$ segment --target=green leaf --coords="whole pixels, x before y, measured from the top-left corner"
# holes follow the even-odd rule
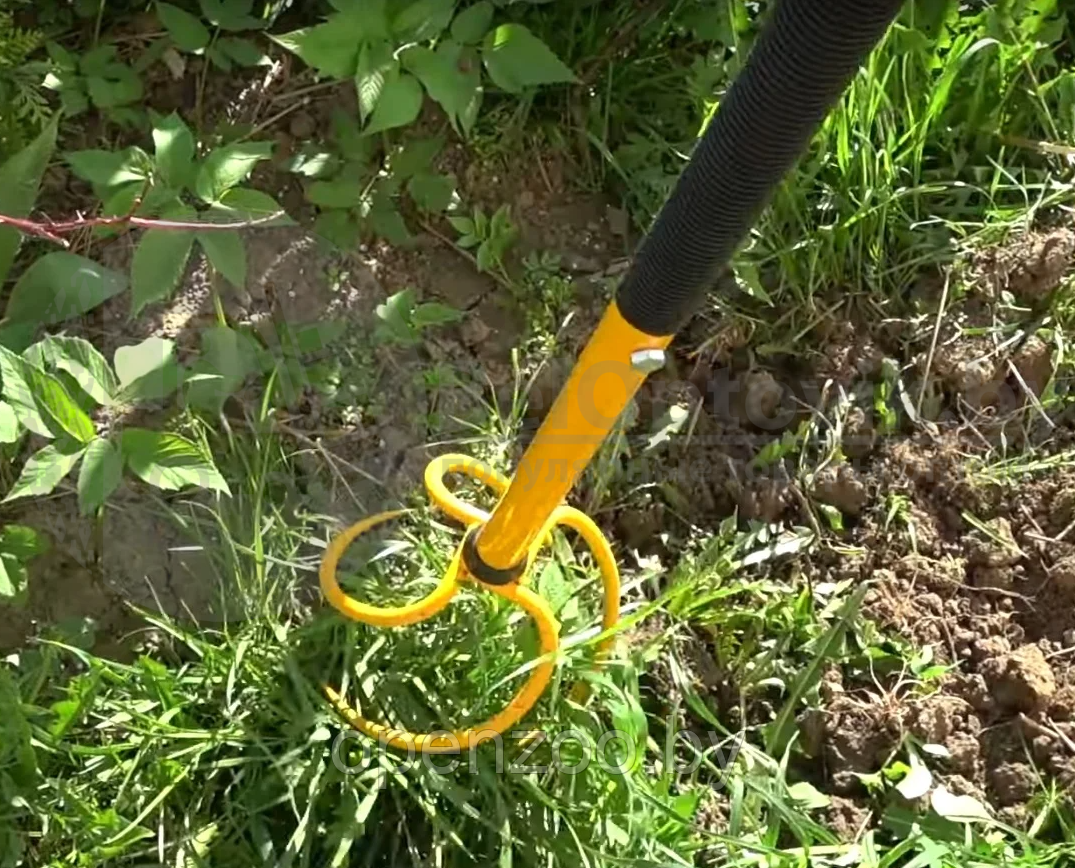
[[[48,550],[47,540],[31,528],[19,525],[6,525],[0,531],[0,599],[19,603],[25,594],[28,576],[26,565],[31,559]],[[27,734],[27,747],[29,743]]]
[[[318,215],[313,224],[313,231],[331,244],[342,250],[348,250],[356,246],[360,240],[361,226],[349,210],[336,209],[325,211]]]
[[[149,157],[141,148],[132,147],[116,152],[94,149],[65,153],[65,159],[75,174],[93,185],[95,190],[102,199],[109,192],[124,185],[136,182],[137,190],[141,188],[152,172],[152,163]]]
[[[291,226],[296,224],[284,211],[281,205],[269,195],[260,191],[244,188],[232,188],[226,192],[210,210],[209,215],[214,222],[266,221],[259,223],[259,227]],[[278,218],[270,221],[266,219],[275,214],[280,214]]]
[[[227,397],[238,390],[248,375],[255,370],[256,354],[251,338],[223,325],[202,331],[202,351],[200,357],[192,369],[194,374],[202,376],[187,386],[187,401],[193,406],[214,413],[219,413]]]
[[[174,112],[166,117],[153,116],[153,138],[155,147],[156,163],[166,183],[179,190],[188,187],[193,179],[193,166],[195,154],[195,140],[190,130],[178,114]]]
[[[206,203],[218,202],[224,193],[238,185],[248,177],[258,162],[272,157],[273,142],[252,142],[228,145],[213,151],[205,160],[199,169],[195,185],[195,193]]]
[[[232,60],[220,49],[218,45],[214,43],[205,49],[205,55],[213,65],[225,72],[231,72],[234,67]]]
[[[12,406],[5,401],[0,401],[0,443],[13,443],[17,441],[19,437],[20,431],[18,418]]]
[[[382,94],[387,80],[398,73],[398,63],[394,57],[391,44],[386,41],[364,44],[360,50],[355,78],[361,120],[364,124],[373,112]]]
[[[135,250],[132,262],[131,276],[132,284],[132,314],[136,315],[148,304],[169,298],[183,276],[195,237],[195,232],[164,229],[149,229],[144,233]]]
[[[49,551],[48,539],[32,528],[23,525],[9,524],[0,528],[0,554],[14,558],[22,562],[27,562],[40,555]]]
[[[28,572],[23,564],[14,559],[0,553],[0,602],[6,601],[10,604],[22,600],[25,594],[27,586]]]
[[[418,305],[414,310],[411,319],[413,325],[419,329],[434,326],[449,324],[459,322],[463,317],[463,312],[453,307],[437,302],[429,302]]]
[[[448,27],[454,12],[455,0],[413,0],[392,20],[391,31],[398,37],[403,37],[415,41],[424,41],[437,37]]]
[[[197,238],[211,264],[234,286],[241,288],[245,287],[247,270],[246,251],[242,238],[237,230],[199,232]]]
[[[95,429],[91,420],[72,398],[61,381],[0,345],[0,372],[3,376],[3,394],[24,426],[35,433],[47,438],[70,436],[81,442],[87,442],[95,436]]]
[[[119,389],[119,383],[112,369],[102,354],[91,344],[82,338],[63,336],[48,336],[42,341],[43,355],[46,364],[67,372],[84,392],[99,404],[108,404]]]
[[[422,172],[429,170],[433,161],[444,145],[444,140],[441,135],[427,138],[410,139],[398,150],[390,156],[389,164],[392,177],[402,181]]]
[[[176,434],[129,427],[122,432],[121,448],[127,464],[133,473],[147,483],[163,490],[177,490],[193,485],[230,494],[228,486],[211,460],[192,442]]]
[[[197,17],[169,3],[157,2],[157,12],[161,22],[167,30],[178,48],[187,52],[196,52],[202,50],[209,44],[211,36],[208,30]]]
[[[460,216],[448,216],[448,221],[456,231],[463,235],[468,235],[473,236],[477,234],[474,220],[468,217]]]
[[[454,199],[456,183],[454,176],[431,173],[422,173],[412,177],[408,184],[408,191],[418,207],[427,212],[439,213],[447,209]]]
[[[349,324],[344,320],[331,320],[322,322],[312,323],[293,328],[289,327],[291,344],[300,355],[304,355],[323,351],[346,333]]]
[[[451,25],[451,36],[460,43],[478,43],[487,33],[492,22],[494,11],[493,4],[487,0],[480,0],[456,15]]]
[[[30,144],[0,165],[0,213],[15,217],[26,217],[31,211],[36,199],[41,179],[52,155],[55,146],[59,116],[58,114]],[[21,233],[11,226],[0,226],[0,283],[6,277],[21,241]]]
[[[384,326],[377,330],[394,340],[406,343],[414,342],[417,333],[411,323],[411,318],[415,304],[415,289],[407,288],[392,295],[383,303],[376,305],[375,312],[378,318],[382,320]]]
[[[82,315],[125,289],[128,284],[125,276],[84,257],[64,251],[57,251],[45,255],[35,261],[20,277],[12,291],[5,312],[7,323],[53,324]]]
[[[423,46],[410,47],[402,56],[404,65],[418,77],[432,98],[442,106],[456,128],[468,131],[477,115],[477,109],[482,96],[480,67],[474,49],[466,49],[454,40],[449,39],[442,42],[435,51]]]
[[[239,66],[244,67],[252,67],[272,63],[266,55],[253,41],[244,38],[230,37],[223,37],[216,42],[216,47]]]
[[[357,207],[362,200],[366,184],[357,180],[335,180],[331,181],[317,181],[308,185],[305,192],[307,200],[316,205],[323,208],[350,208]]]
[[[266,26],[266,22],[251,15],[252,0],[200,0],[200,4],[204,17],[217,27],[227,31],[236,31],[256,29],[260,29]]]
[[[117,348],[114,357],[114,365],[118,380],[120,398],[125,401],[156,400],[163,398],[175,391],[181,379],[181,373],[175,354],[174,342],[157,337],[150,337],[136,345]]]
[[[393,244],[404,246],[410,245],[413,241],[413,237],[408,229],[402,216],[388,197],[375,197],[374,203],[366,217],[369,228],[378,235]]]
[[[386,80],[378,101],[365,130],[366,135],[410,124],[416,120],[421,110],[423,98],[421,85],[418,80],[409,74],[402,72]]]
[[[118,449],[107,439],[97,438],[86,447],[85,454],[78,478],[78,499],[81,515],[92,515],[118,487],[122,479],[123,457]]]
[[[368,7],[376,7],[376,3],[362,3],[330,17],[324,24],[311,28],[306,28],[282,35],[269,37],[286,49],[293,52],[324,76],[341,79],[354,77],[356,73],[360,48],[366,42],[385,37],[385,32]]]
[[[42,496],[50,493],[73,468],[83,453],[85,446],[67,447],[66,451],[53,444],[48,444],[28,459],[15,483],[2,502],[7,502],[28,496]]]
[[[343,157],[350,162],[356,164],[363,164],[368,163],[373,155],[376,145],[376,141],[363,136],[356,120],[353,115],[337,107],[332,113],[332,134],[338,149]]]
[[[144,94],[144,87],[136,71],[121,63],[112,63],[107,66],[101,75],[90,76],[87,80],[87,90],[95,106],[105,109],[129,105],[140,100]]]
[[[576,78],[573,72],[549,49],[547,45],[523,25],[511,23],[501,25],[487,35],[483,41],[483,57],[489,75],[497,86],[508,92],[517,93],[531,87],[545,84],[575,82]]]

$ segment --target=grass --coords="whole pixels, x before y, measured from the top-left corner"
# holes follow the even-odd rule
[[[799,571],[808,556],[834,555],[822,531],[728,520],[715,527],[691,527],[689,515],[668,532],[672,561],[620,551],[626,586],[615,655],[599,672],[591,667],[599,601],[593,566],[560,537],[534,573],[534,584],[556,607],[565,639],[555,681],[525,725],[551,737],[534,745],[521,737],[436,766],[354,740],[323,699],[321,683],[336,685],[372,717],[415,728],[479,721],[504,704],[530,666],[538,641],[527,619],[492,595],[468,588],[439,618],[408,630],[379,631],[345,621],[319,605],[315,576],[319,556],[337,519],[324,514],[309,489],[332,479],[332,467],[310,470],[264,404],[246,408],[246,420],[187,418],[188,433],[213,449],[233,497],[161,502],[208,557],[219,585],[222,619],[212,627],[147,613],[127,661],[95,656],[82,634],[52,626],[0,665],[0,868],[23,865],[530,866],[718,865],[723,866],[1061,866],[1075,855],[1071,801],[1051,784],[1034,800],[1030,830],[958,823],[902,801],[894,791],[907,743],[877,776],[868,825],[850,842],[836,833],[800,728],[804,712],[820,707],[822,675],[831,668],[874,681],[887,666],[911,694],[929,695],[936,676],[920,651],[883,634],[862,614],[867,585],[813,580]],[[751,353],[805,355],[814,327],[838,314],[831,294],[851,292],[874,314],[927,322],[910,290],[968,247],[1071,211],[1070,146],[1075,137],[1074,15],[1054,0],[1000,0],[995,3],[912,3],[840,103],[736,260],[739,294],[714,300],[710,312],[752,325]],[[649,224],[757,31],[756,3],[662,3],[537,3],[520,14],[582,77],[584,88],[491,108],[479,122],[477,141],[487,156],[516,156],[521,132],[577,161],[583,185],[622,193],[639,228]],[[533,255],[514,284],[528,326],[510,402],[487,401],[480,421],[467,420],[467,448],[507,470],[518,450],[528,388],[554,350],[573,289],[553,257]],[[440,579],[459,532],[420,509],[345,561],[345,584],[355,596],[388,604],[416,598]],[[819,466],[841,460],[837,421],[811,419],[802,431],[756,456],[759,469],[792,457],[804,484]],[[361,340],[330,362],[340,403],[369,416],[379,374]],[[583,493],[595,513],[627,497],[620,474],[633,457],[627,433],[617,431],[592,467]],[[980,479],[1003,481],[1071,466],[1068,453],[1011,455],[982,467]],[[1066,287],[1043,318],[1016,311],[1036,331],[1071,321]],[[890,492],[887,508],[894,532],[916,534],[907,498]],[[425,386],[455,388],[431,362]],[[587,703],[574,702],[568,688],[580,680],[592,689]],[[555,753],[569,765],[589,759],[575,774],[552,763]]]

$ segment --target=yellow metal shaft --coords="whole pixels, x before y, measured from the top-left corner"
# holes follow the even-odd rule
[[[624,319],[614,301],[608,307],[549,412],[521,460],[508,489],[495,508],[487,524],[478,532],[477,553],[492,568],[506,570],[518,566],[526,557],[554,511],[561,504],[647,375],[632,365],[632,356],[640,351],[666,348],[673,336],[654,336],[638,330]]]

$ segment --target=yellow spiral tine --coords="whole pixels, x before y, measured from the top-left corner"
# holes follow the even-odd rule
[[[339,714],[355,729],[396,749],[429,753],[450,753],[464,750],[499,735],[516,725],[537,703],[551,679],[559,646],[559,625],[547,601],[524,585],[526,573],[517,581],[502,586],[484,585],[488,590],[520,606],[534,618],[539,632],[542,654],[529,677],[506,707],[481,724],[449,733],[417,733],[392,728],[361,716],[332,686],[323,685],[324,692]],[[470,578],[462,561],[462,546],[458,547],[445,574],[436,589],[422,600],[400,607],[373,607],[345,595],[338,585],[336,574],[339,558],[358,536],[382,523],[401,516],[404,510],[377,514],[358,522],[332,540],[321,563],[321,586],[330,603],[347,616],[365,623],[388,627],[417,623],[438,613],[450,602],[462,581]],[[575,508],[564,505],[557,508],[541,530],[529,552],[530,565],[557,525],[574,529],[591,550],[600,573],[604,592],[602,625],[607,632],[619,619],[620,576],[610,545],[593,520]],[[486,484],[500,495],[507,489],[508,479],[484,462],[464,455],[455,454],[438,457],[426,467],[425,482],[431,499],[445,513],[469,527],[489,520],[486,512],[463,501],[447,489],[444,479],[448,473],[463,473]],[[577,683],[570,694],[575,701],[584,701],[589,692],[584,682]],[[598,661],[606,656],[614,641],[613,635],[602,640],[597,650]]]
[[[399,510],[380,513],[361,520],[332,539],[321,561],[319,575],[322,592],[331,605],[351,619],[374,626],[391,627],[413,624],[426,620],[444,609],[458,590],[457,572],[449,569],[436,588],[427,596],[413,603],[397,607],[375,607],[352,598],[341,589],[337,577],[338,562],[345,551],[358,537],[381,524],[404,515],[406,511]]]

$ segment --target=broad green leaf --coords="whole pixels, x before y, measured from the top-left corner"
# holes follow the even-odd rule
[[[18,418],[12,406],[5,401],[0,401],[0,443],[13,443],[19,438],[19,423]]]
[[[6,602],[10,603],[21,599],[26,591],[28,573],[24,566],[14,559],[0,555],[0,602]]]
[[[126,277],[87,258],[64,251],[56,251],[40,257],[20,276],[13,289],[5,311],[7,323],[27,323],[37,325],[55,324],[84,314],[125,289],[127,285]]]
[[[99,404],[108,404],[119,388],[119,383],[112,369],[105,358],[92,344],[81,338],[65,336],[47,336],[42,342],[44,363],[67,372],[82,390]]]
[[[244,188],[232,188],[226,192],[207,214],[202,213],[214,222],[241,222],[265,220],[258,227],[292,226],[296,224],[284,211],[281,205],[270,196],[260,191]],[[275,214],[280,214],[278,218],[270,221],[266,219]]]
[[[361,121],[365,123],[373,112],[382,94],[387,80],[398,73],[398,61],[394,58],[391,44],[386,41],[364,44],[360,50],[355,79]]]
[[[30,496],[42,496],[50,493],[73,468],[83,453],[85,447],[69,445],[62,449],[55,444],[48,444],[28,459],[15,483],[5,497],[4,502]]]
[[[348,161],[355,164],[365,164],[369,162],[376,148],[376,142],[363,136],[357,121],[352,114],[337,108],[332,113],[332,135],[340,154]]]
[[[333,320],[308,324],[296,327],[289,327],[289,335],[291,344],[300,355],[304,355],[322,351],[328,348],[330,344],[339,339],[347,331],[348,323],[344,320]]]
[[[407,246],[413,243],[413,238],[402,216],[389,197],[375,197],[373,205],[366,216],[367,224],[372,231],[389,242],[401,246]]]
[[[131,276],[132,286],[132,314],[136,315],[148,304],[170,298],[183,276],[195,237],[193,231],[162,229],[149,229],[144,233],[135,250],[132,262]]]
[[[176,434],[129,427],[123,431],[121,445],[125,460],[131,471],[145,482],[163,490],[177,490],[193,485],[230,494],[228,486],[211,460],[192,442]]]
[[[454,199],[456,185],[454,176],[432,173],[420,173],[411,178],[408,184],[408,191],[416,204],[424,211],[438,213],[442,212],[447,209]]]
[[[207,47],[205,51],[205,55],[211,63],[224,72],[231,72],[234,67],[233,62],[229,56],[220,49],[218,45],[215,43]]]
[[[443,148],[444,140],[442,136],[408,140],[400,149],[390,155],[389,162],[390,175],[396,179],[402,181],[420,173],[429,171],[433,161]]]
[[[463,235],[468,235],[472,236],[476,235],[476,226],[474,220],[468,217],[462,216],[448,216],[448,221],[456,231]]]
[[[153,136],[157,166],[168,184],[178,189],[189,187],[192,181],[195,152],[195,140],[190,130],[177,113],[173,113],[165,117],[157,116],[153,118]]]
[[[98,76],[92,76],[87,79],[87,90],[95,106],[99,108],[115,108],[131,104],[140,100],[144,94],[143,84],[137,73],[131,68],[121,63],[113,63],[108,65],[104,72]]]
[[[200,0],[200,5],[204,16],[209,22],[225,31],[238,31],[264,28],[267,22],[250,15],[254,0]]]
[[[450,116],[456,114],[456,105],[459,100],[456,84],[464,75],[451,60],[451,55],[447,52],[434,50],[424,46],[414,46],[402,53],[402,61],[405,67],[416,75],[432,98],[440,104]]]
[[[367,184],[356,180],[335,180],[331,181],[318,181],[311,184],[306,188],[306,199],[312,203],[324,208],[350,208],[357,207],[362,200]]]
[[[110,68],[116,61],[118,47],[114,43],[105,42],[81,54],[79,61],[79,69],[84,76],[104,76],[108,74]]]
[[[0,213],[15,217],[26,217],[33,209],[41,179],[52,155],[55,146],[59,116],[58,114],[30,144],[0,165]],[[21,241],[21,233],[11,226],[0,226],[0,283],[6,277]]]
[[[392,33],[399,37],[405,37],[414,41],[424,41],[437,37],[447,28],[453,17],[455,0],[411,0],[395,17],[391,25]]]
[[[47,540],[31,527],[18,525],[6,525],[0,531],[0,600],[17,601],[22,598],[26,590],[28,574],[26,564],[35,557],[49,550]]]
[[[15,558],[20,561],[25,562],[49,551],[50,546],[47,538],[32,528],[24,525],[10,524],[0,527],[0,554]]]
[[[400,73],[386,80],[365,132],[367,135],[413,123],[419,115],[423,101],[422,88],[417,79],[408,73]]]
[[[488,31],[494,15],[494,8],[490,0],[480,0],[457,14],[451,24],[451,36],[460,43],[479,43]]]
[[[68,152],[64,156],[75,175],[92,184],[96,192],[103,198],[105,194],[125,185],[137,182],[136,189],[141,190],[152,171],[152,161],[142,149],[134,147],[118,151],[108,151],[96,149]]]
[[[32,372],[28,370],[29,364],[19,355],[0,344],[0,376],[2,376],[2,392],[7,403],[12,409],[17,419],[25,428],[38,435],[50,439],[54,436],[38,410],[29,381],[32,377]]]
[[[318,235],[341,250],[349,250],[357,245],[360,239],[361,231],[361,226],[349,210],[335,209],[324,211],[318,215],[313,224],[313,231]]]
[[[496,85],[508,92],[517,93],[531,87],[547,84],[572,82],[577,81],[574,73],[549,49],[547,45],[523,25],[511,23],[501,25],[487,35],[483,41],[483,58],[490,76]]]
[[[163,2],[156,3],[159,18],[178,48],[188,52],[195,52],[204,49],[210,42],[210,32],[198,18],[182,9],[171,4]]]
[[[431,97],[442,106],[455,128],[465,134],[469,133],[477,116],[483,96],[480,65],[477,53],[473,48],[463,46],[451,38],[441,42],[435,51],[423,46],[412,47],[402,54],[404,65],[417,75]]]
[[[190,383],[186,390],[188,402],[193,406],[215,413],[219,413],[226,399],[240,387],[246,378],[255,368],[255,349],[250,338],[224,326],[219,326],[202,331],[202,351],[200,357],[192,369],[195,375],[203,375],[197,381]]]
[[[295,31],[287,34],[270,37],[283,47],[294,53],[324,76],[341,79],[355,77],[360,48],[365,42],[385,37],[383,32],[377,32],[376,21],[367,16],[362,7],[367,4],[359,4],[350,10],[333,15],[324,24]]]
[[[248,177],[258,162],[271,158],[273,142],[252,142],[228,145],[213,151],[202,164],[198,172],[195,184],[195,193],[206,203],[218,202],[225,192],[235,187]]]
[[[95,436],[95,429],[91,420],[72,398],[60,380],[0,345],[0,370],[3,376],[3,396],[12,407],[22,424],[35,433],[47,438],[70,436],[81,442],[87,442]]]
[[[103,438],[97,438],[87,446],[78,479],[78,498],[81,515],[90,515],[96,511],[118,487],[122,479],[123,457],[113,443]]]
[[[235,286],[240,288],[245,287],[247,270],[246,251],[242,237],[237,230],[199,232],[197,238],[213,267]]]
[[[157,337],[150,337],[136,345],[117,348],[114,357],[114,367],[118,378],[119,394],[122,400],[133,402],[141,400],[158,400],[174,392],[179,385],[181,373],[176,357],[174,343],[169,340]]]
[[[241,67],[251,67],[271,63],[269,59],[265,54],[253,41],[244,38],[230,37],[224,37],[217,41],[216,46],[221,52]]]
[[[426,327],[449,324],[459,322],[464,314],[456,308],[437,302],[427,302],[417,306],[412,313],[411,320],[414,326],[420,329]]]

